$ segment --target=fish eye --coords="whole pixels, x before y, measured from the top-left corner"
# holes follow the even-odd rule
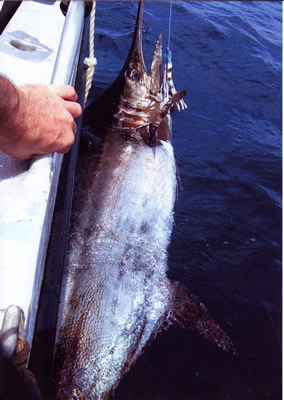
[[[134,81],[138,80],[138,76],[139,77],[137,69],[133,68],[129,68],[126,72],[126,76],[130,79]]]

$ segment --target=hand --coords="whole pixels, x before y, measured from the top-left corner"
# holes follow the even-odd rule
[[[16,86],[19,98],[18,105],[15,111],[8,116],[0,126],[0,149],[18,160],[30,159],[34,154],[46,154],[54,152],[64,153],[68,151],[74,142],[76,130],[75,118],[81,115],[82,109],[80,105],[76,103],[77,95],[72,86],[67,85],[61,86],[27,84]]]

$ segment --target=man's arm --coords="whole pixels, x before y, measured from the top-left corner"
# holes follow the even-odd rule
[[[31,84],[14,86],[8,79],[0,75],[0,149],[6,153],[19,160],[27,159],[36,154],[45,154],[55,152],[67,152],[73,144],[76,131],[76,126],[74,119],[83,113],[81,107],[76,101],[78,96],[72,86],[32,85]]]

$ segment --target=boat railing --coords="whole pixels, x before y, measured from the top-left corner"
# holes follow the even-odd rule
[[[32,341],[48,243],[63,155],[56,153],[44,156],[36,156],[29,162],[23,161],[19,162],[0,152],[0,301],[2,332],[0,336],[0,346],[5,348],[6,354],[11,354],[16,341],[7,339],[7,332],[15,334],[16,324],[20,326],[26,340],[31,345]],[[85,19],[85,2],[81,0],[70,0],[65,20],[57,2],[23,2],[3,32],[0,37],[0,72],[16,83],[50,83],[58,85],[69,84],[74,85],[76,75]],[[18,21],[26,17],[29,27],[26,32]],[[28,30],[37,27],[39,36]],[[59,32],[50,31],[55,29]]]

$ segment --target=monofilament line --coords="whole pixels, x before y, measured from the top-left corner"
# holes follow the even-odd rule
[[[172,14],[172,0],[170,2],[170,7],[169,22],[168,38],[168,52],[170,49],[170,42],[171,30]]]

